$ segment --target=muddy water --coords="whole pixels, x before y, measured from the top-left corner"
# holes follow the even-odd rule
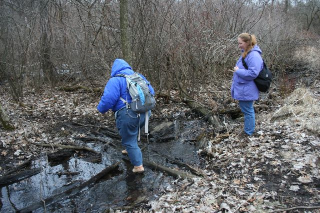
[[[2,205],[1,212],[6,213],[19,211],[33,206],[33,212],[102,212],[108,209],[118,209],[122,207],[145,203],[149,200],[156,198],[159,193],[171,187],[170,182],[174,179],[159,171],[153,170],[147,167],[144,174],[132,174],[132,167],[125,157],[116,148],[101,143],[93,142],[91,143],[78,141],[80,145],[85,145],[94,149],[101,154],[101,160],[97,163],[90,162],[78,152],[67,158],[63,158],[60,162],[55,161],[53,162],[45,155],[38,159],[33,161],[30,169],[35,168],[42,168],[40,173],[17,183],[1,188],[1,199]],[[192,121],[174,121],[169,126],[170,133],[163,132],[161,136],[150,138],[149,143],[142,141],[140,145],[143,149],[143,154],[146,159],[150,160],[162,165],[173,168],[178,166],[169,162],[166,156],[191,165],[199,166],[200,162],[198,158],[196,145],[194,140],[201,130],[206,124],[201,121],[196,120]],[[107,167],[117,162],[120,162],[118,168],[98,181],[85,187],[79,187],[83,183],[89,180]],[[164,137],[169,134],[172,134],[173,138],[164,142],[160,142],[161,137]],[[74,188],[79,188],[67,194],[62,193]],[[112,143],[119,144],[119,141],[108,138]]]

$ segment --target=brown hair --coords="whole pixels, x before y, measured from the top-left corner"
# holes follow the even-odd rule
[[[247,33],[243,33],[238,36],[238,38],[239,38],[244,42],[248,44],[248,45],[247,49],[243,52],[242,57],[245,58],[250,50],[254,47],[253,46],[257,44],[256,36],[252,34]]]

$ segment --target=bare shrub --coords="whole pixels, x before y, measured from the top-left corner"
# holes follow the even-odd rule
[[[312,70],[319,69],[320,65],[320,41],[316,42],[318,43],[313,43],[313,46],[306,45],[306,46],[301,47],[297,48],[294,52],[294,60],[297,60],[298,62],[306,64],[308,68]]]
[[[320,134],[320,119],[319,115],[320,109],[319,100],[314,97],[312,93],[308,89],[304,88],[299,88],[294,91],[291,95],[284,100],[284,106],[282,107],[274,113],[271,119],[273,121],[278,120],[288,122],[296,123],[304,127],[308,130],[317,134]]]

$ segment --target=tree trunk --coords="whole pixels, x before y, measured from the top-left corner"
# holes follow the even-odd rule
[[[40,16],[41,34],[41,41],[40,45],[41,45],[40,49],[41,57],[41,69],[43,70],[45,77],[51,84],[53,87],[55,84],[55,79],[54,66],[51,60],[51,50],[49,34],[50,30],[49,21],[49,2],[47,1],[40,1],[40,9],[39,7],[40,12]]]
[[[120,0],[120,20],[121,38],[121,45],[123,57],[124,61],[125,59],[130,65],[131,63],[131,55],[129,37],[130,39],[128,28],[128,1],[126,0]]]
[[[5,130],[12,130],[16,128],[11,124],[10,123],[8,116],[7,116],[2,108],[1,103],[0,106],[0,121]]]
[[[287,14],[290,4],[290,0],[285,0],[284,12]]]

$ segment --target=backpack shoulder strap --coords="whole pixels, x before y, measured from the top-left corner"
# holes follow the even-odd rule
[[[126,75],[124,74],[118,74],[113,77],[126,77]]]
[[[242,58],[242,63],[246,70],[247,68],[248,70],[248,66],[245,61],[243,57]]]

